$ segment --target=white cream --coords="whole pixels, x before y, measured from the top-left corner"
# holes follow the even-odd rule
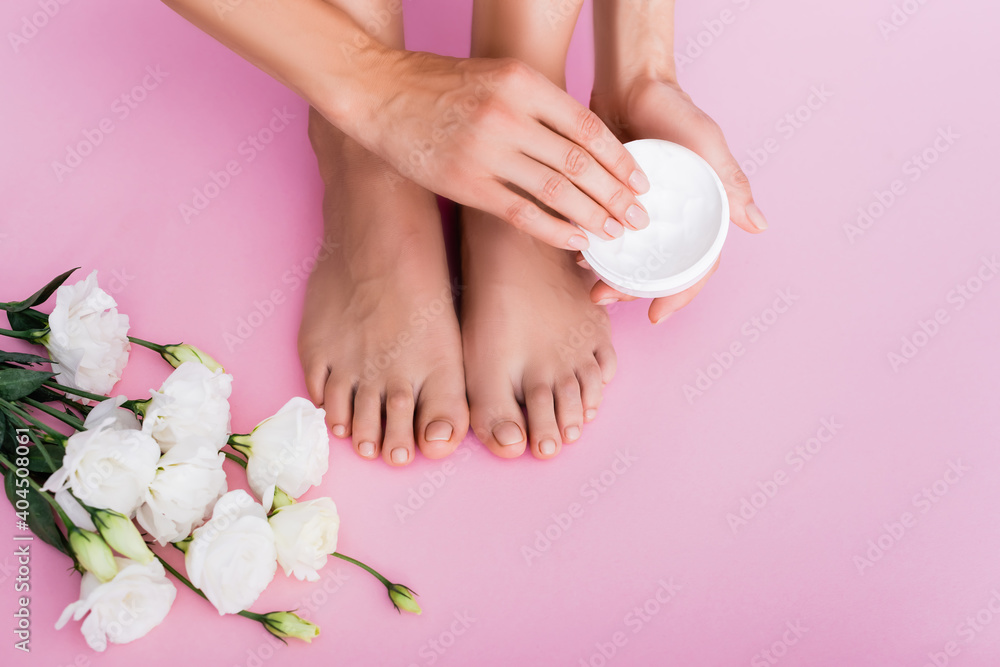
[[[659,297],[678,293],[698,282],[711,268],[719,256],[726,237],[729,223],[729,205],[722,182],[712,168],[697,154],[679,145],[664,140],[644,139],[626,143],[625,147],[634,156],[651,183],[650,191],[637,197],[649,214],[651,222],[647,228],[640,230],[626,229],[621,239],[605,240],[585,231],[591,246],[582,253],[594,271],[609,285],[626,294],[639,297]]]

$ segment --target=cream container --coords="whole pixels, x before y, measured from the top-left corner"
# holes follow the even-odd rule
[[[705,160],[692,151],[672,142],[653,139],[644,139],[626,143],[625,147],[634,157],[650,181],[650,191],[637,197],[650,216],[650,225],[642,230],[626,229],[620,239],[606,240],[585,231],[591,244],[582,254],[595,272],[608,284],[624,294],[649,298],[673,295],[692,286],[708,273],[720,255],[729,227],[729,206],[723,183]]]

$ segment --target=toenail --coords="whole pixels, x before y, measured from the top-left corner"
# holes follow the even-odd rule
[[[585,419],[589,422],[595,419],[597,415],[597,411],[594,409],[590,409],[585,411]]]
[[[570,426],[565,429],[565,436],[568,441],[575,441],[580,435],[580,429],[575,426]]]
[[[375,448],[374,443],[370,442],[361,442],[358,447],[359,452],[363,457],[370,458],[375,455]]]
[[[602,299],[597,302],[597,305],[601,306],[605,306],[619,301],[620,300],[616,297],[609,296]]]
[[[662,323],[664,321],[670,317],[673,313],[672,312],[664,315],[654,321],[654,325]]]
[[[341,438],[346,435],[346,426],[339,424],[333,425],[332,431],[335,436]]]
[[[426,426],[425,433],[425,437],[426,441],[447,441],[452,437],[453,431],[452,425],[443,421],[433,421]]]
[[[493,434],[497,441],[503,446],[510,446],[522,442],[524,437],[520,427],[515,423],[507,421],[496,426],[493,430]]]
[[[397,447],[392,450],[390,455],[391,459],[395,463],[400,464],[405,463],[408,459],[408,452],[405,448]]]
[[[547,456],[555,453],[556,444],[552,439],[548,439],[543,441],[539,444],[539,449],[540,453]]]

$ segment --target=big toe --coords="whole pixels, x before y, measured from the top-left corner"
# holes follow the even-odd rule
[[[467,376],[470,417],[473,430],[478,438],[484,443],[491,452],[502,458],[515,458],[524,453],[527,444],[525,420],[507,375],[496,368],[494,372]]]
[[[442,369],[431,374],[421,388],[418,400],[416,419],[416,441],[421,452],[427,457],[433,459],[442,458],[452,453],[467,434],[469,426],[469,410],[464,382],[461,369],[451,370]]]

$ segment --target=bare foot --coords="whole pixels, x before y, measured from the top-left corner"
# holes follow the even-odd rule
[[[578,440],[583,424],[595,418],[605,385],[613,376],[616,364],[607,313],[588,298],[593,276],[576,265],[570,253],[543,244],[483,212],[467,208],[462,211],[462,246],[463,280],[466,287],[462,308],[462,332],[466,377],[472,425],[475,434],[494,453],[507,459],[521,455],[528,443],[536,458],[551,458],[559,452],[562,444]],[[519,403],[527,408],[526,422]]]
[[[310,116],[310,136],[326,187],[324,210],[326,242],[335,248],[310,276],[299,337],[299,350],[309,393],[315,403],[324,407],[334,436],[351,437],[358,454],[372,460],[380,454],[390,465],[405,465],[414,459],[416,446],[428,458],[440,458],[452,452],[468,432],[468,410],[465,393],[460,333],[454,309],[440,219],[434,196],[411,182],[400,180],[380,158],[373,156],[313,112]]]

